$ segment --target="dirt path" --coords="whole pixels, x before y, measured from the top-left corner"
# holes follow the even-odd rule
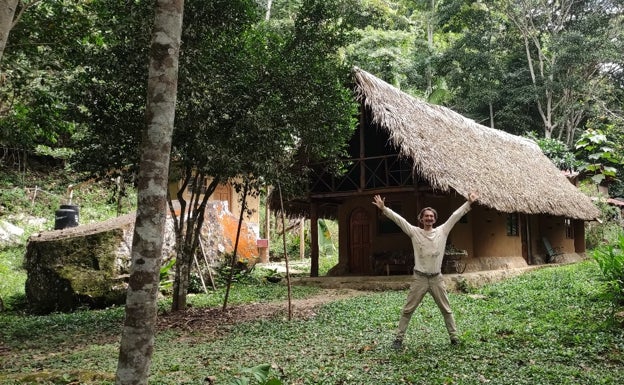
[[[288,319],[288,301],[278,301],[280,302],[257,303],[251,304],[230,306],[223,312],[220,307],[216,308],[191,308],[184,312],[178,312],[159,315],[158,320],[158,330],[177,329],[187,331],[201,331],[215,336],[221,334],[231,325],[263,319]],[[319,293],[309,298],[292,300],[292,319],[307,319],[315,316],[317,307],[323,304],[364,294],[368,292],[349,289],[324,289]]]

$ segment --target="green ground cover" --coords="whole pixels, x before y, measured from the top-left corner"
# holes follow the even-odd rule
[[[209,333],[206,329],[187,327],[168,329],[157,336],[149,384],[206,384],[209,378],[219,384],[231,384],[242,377],[243,369],[264,363],[272,365],[271,375],[288,384],[621,384],[624,377],[624,331],[613,322],[613,302],[605,294],[605,284],[597,264],[591,260],[573,265],[546,268],[466,293],[451,293],[451,300],[463,341],[459,347],[449,345],[442,318],[429,296],[412,319],[403,351],[395,352],[390,347],[399,312],[406,295],[405,291],[376,292],[332,302],[317,309],[314,317],[289,321],[281,314],[270,320],[258,320],[224,326],[216,333]],[[13,313],[0,313],[2,344],[11,351],[0,353],[0,384],[42,383],[55,384],[112,384],[115,370],[123,309],[117,308],[37,317]],[[238,290],[247,292],[240,301],[256,302],[266,298],[286,298],[285,286],[275,285],[262,288],[257,299],[253,300],[254,284]],[[315,291],[305,288],[294,288],[297,298],[312,295]],[[208,306],[209,302],[199,295],[191,297],[197,306]]]

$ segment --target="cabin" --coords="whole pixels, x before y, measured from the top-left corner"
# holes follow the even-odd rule
[[[242,202],[243,196],[242,192],[237,191],[233,183],[229,182],[225,182],[219,184],[208,199],[210,201],[223,202],[228,211],[239,216],[242,208]],[[249,194],[246,198],[245,206],[247,211],[244,217],[245,222],[254,227],[256,234],[259,232],[259,222],[260,200],[257,194]],[[193,193],[199,194],[201,197],[209,186],[213,179],[208,176],[199,182],[197,187],[190,183],[182,193],[185,200],[189,202]],[[170,199],[177,201],[177,194],[182,185],[182,181],[173,177],[168,186]],[[242,179],[238,178],[233,182],[242,183]]]
[[[222,259],[224,255],[233,252],[236,245],[238,259],[251,266],[260,261],[268,260],[268,251],[266,245],[259,243],[259,219],[260,201],[257,194],[248,194],[245,198],[245,209],[240,228],[238,223],[240,219],[244,196],[242,192],[237,191],[235,184],[242,183],[242,179],[238,178],[232,181],[219,184],[207,200],[204,224],[202,228],[203,241],[200,248],[204,256],[211,262]],[[182,192],[182,196],[189,206],[192,196],[198,196],[201,201],[213,179],[209,177],[198,181],[197,185],[189,184]],[[169,183],[169,197],[172,201],[174,211],[179,215],[181,210],[177,195],[182,186],[182,181],[174,174]]]
[[[361,107],[359,124],[348,144],[349,159],[344,159],[345,174],[338,176],[332,175],[321,165],[313,165],[308,196],[289,200],[284,209],[297,214],[305,213],[311,220],[311,240],[318,239],[318,218],[333,218],[339,222],[339,263],[330,271],[330,275],[355,276],[411,274],[413,256],[410,240],[372,204],[373,196],[378,193],[384,197],[387,205],[415,225],[418,212],[429,205],[439,212],[438,224],[443,223],[465,200],[471,191],[477,191],[480,198],[454,228],[450,234],[442,272],[453,273],[521,267],[569,258],[583,258],[585,251],[585,221],[595,220],[601,214],[589,197],[578,190],[542,152],[536,143],[531,140],[481,125],[447,108],[426,103],[403,92],[362,69],[354,68],[355,93]],[[311,276],[318,276],[318,243],[313,241],[311,245]]]

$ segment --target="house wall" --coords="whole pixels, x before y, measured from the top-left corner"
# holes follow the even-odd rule
[[[228,211],[236,215],[240,215],[242,193],[238,194],[234,188],[229,184],[220,184],[208,200],[210,201],[228,201]],[[256,233],[258,233],[260,213],[260,200],[259,196],[247,195],[247,207],[252,210],[251,215],[245,214],[244,219],[247,222],[255,228]],[[169,193],[173,200],[177,200],[177,193],[181,185],[180,181],[169,182]],[[191,194],[188,189],[184,191],[183,195],[185,199],[190,199]],[[206,183],[210,183],[210,178]]]
[[[516,236],[511,236],[507,235],[507,214],[483,207],[476,206],[473,210],[473,218],[475,231],[473,235],[474,253],[470,254],[476,257],[515,257],[522,256],[522,243],[520,233]],[[520,221],[519,226],[522,226]]]
[[[340,206],[338,212],[339,234],[339,265],[348,266],[350,241],[349,237],[350,223],[350,217],[354,210],[360,207],[364,209],[368,215],[372,223],[370,236],[371,242],[370,254],[388,250],[390,247],[393,250],[403,250],[411,248],[410,240],[402,233],[388,234],[378,237],[378,220],[380,216],[380,211],[372,204],[373,196],[363,196],[350,199]],[[409,198],[405,202],[407,210],[411,204]]]
[[[542,263],[545,259],[545,250],[542,237],[547,237],[553,247],[561,247],[564,253],[584,252],[584,242],[583,221],[570,221],[574,234],[573,238],[566,238],[566,218],[541,215],[519,215],[518,235],[507,235],[507,214],[477,205],[455,225],[447,240],[457,249],[466,250],[468,255],[463,259],[467,264],[467,271],[471,271],[518,267]],[[349,262],[349,226],[351,213],[357,208],[363,208],[371,219],[370,234],[370,254],[399,252],[412,253],[411,240],[401,231],[391,233],[383,232],[381,228],[384,218],[380,211],[372,204],[373,195],[356,197],[348,200],[341,205],[338,212],[339,232],[339,262],[343,267],[343,273],[350,273],[344,268]],[[438,225],[444,223],[456,208],[466,201],[462,196],[445,196],[430,194],[396,193],[383,195],[387,206],[396,208],[399,213],[412,224],[417,224],[417,213],[424,207],[434,207],[438,212]],[[529,228],[527,247],[523,256],[522,231]],[[367,268],[369,273],[375,272],[372,256]]]
[[[349,226],[351,213],[357,208],[363,208],[368,214],[372,224],[370,231],[370,254],[406,251],[411,255],[413,251],[410,239],[401,231],[388,233],[382,231],[383,221],[388,221],[372,203],[373,195],[367,196],[355,197],[346,201],[338,209],[339,235],[339,265],[348,266],[349,256]],[[463,197],[456,197],[440,196],[429,194],[418,196],[414,193],[403,193],[399,194],[384,194],[386,205],[394,209],[412,224],[416,224],[418,212],[425,207],[433,207],[438,213],[438,224],[444,223],[452,213],[456,209],[465,201]],[[472,225],[470,219],[473,214],[467,213],[468,223],[457,223],[449,235],[449,242],[459,249],[467,250],[469,257],[473,255]],[[370,265],[371,272],[373,263],[371,258]]]
[[[572,226],[572,238],[567,238],[566,223],[566,219],[563,217],[540,215],[538,223],[538,230],[540,235],[537,239],[537,254],[541,256],[546,256],[546,251],[543,242],[542,237],[546,237],[553,248],[560,248],[561,252],[566,253],[584,252],[584,231],[579,231],[578,225],[578,221],[570,221],[570,226]]]

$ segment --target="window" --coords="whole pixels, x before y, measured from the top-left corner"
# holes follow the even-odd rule
[[[201,194],[205,194],[208,184],[208,178],[204,178],[196,185],[194,184],[195,180],[193,177],[189,182],[189,183],[187,187],[187,191],[190,195],[190,193]]]
[[[508,236],[518,236],[519,234],[519,218],[517,213],[511,213],[507,215],[506,226],[507,237]]]
[[[565,230],[567,239],[574,239],[574,230],[572,220],[568,218],[565,218],[564,221]]]

